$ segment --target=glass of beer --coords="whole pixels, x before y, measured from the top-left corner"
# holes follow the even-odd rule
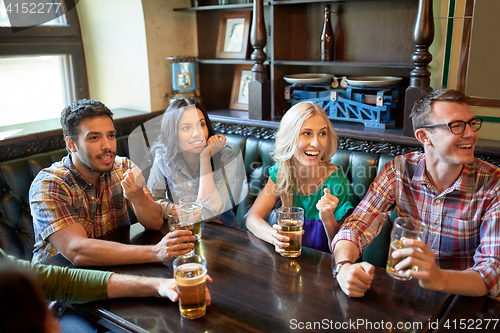
[[[391,239],[389,252],[387,261],[386,270],[387,274],[396,279],[403,280],[410,280],[411,276],[407,276],[403,273],[408,269],[417,270],[416,266],[410,266],[404,270],[400,271],[396,271],[394,267],[401,261],[405,259],[405,257],[401,258],[393,258],[392,253],[396,250],[404,248],[402,241],[402,238],[408,238],[423,241],[427,230],[425,223],[410,217],[398,217],[395,221],[391,233]]]
[[[194,216],[194,229],[193,233],[195,236],[197,241],[201,240],[202,230],[202,224],[203,220],[202,215],[202,206],[201,202],[197,196],[183,196],[179,200],[180,211],[193,212]]]
[[[188,319],[195,319],[204,315],[206,311],[205,295],[207,271],[205,258],[199,255],[195,255],[190,257],[184,258],[178,257],[173,261],[174,275],[177,287],[177,291],[179,296],[179,308],[182,317]]]
[[[287,257],[297,257],[301,255],[302,243],[302,234],[304,219],[304,210],[299,207],[280,207],[277,212],[277,221],[281,228],[280,234],[289,237],[289,246],[285,248],[285,252],[281,253],[282,256]]]
[[[174,209],[172,209],[167,213],[168,217],[168,223],[169,231],[173,232],[177,230],[190,230],[194,233],[194,220],[193,215],[189,216],[189,214],[184,214],[180,213]],[[195,254],[194,247],[191,251],[179,257],[189,257]],[[193,242],[187,241],[182,243],[195,243]],[[182,219],[181,220],[180,215],[182,215]]]

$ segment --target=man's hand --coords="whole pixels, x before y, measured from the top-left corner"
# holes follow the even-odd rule
[[[442,284],[441,271],[437,266],[435,260],[435,256],[432,250],[424,242],[406,238],[402,238],[404,248],[397,250],[392,253],[393,258],[404,258],[394,267],[398,271],[403,270],[411,266],[416,266],[418,270],[407,269],[404,273],[406,276],[410,276],[418,279],[420,284],[423,288],[435,290],[441,290]]]
[[[128,169],[124,175],[124,179],[120,182],[123,189],[125,198],[132,202],[135,202],[143,198],[145,194],[143,190],[143,186],[145,185],[145,181],[144,177],[141,172],[138,168],[134,167],[133,169]]]
[[[166,279],[164,284],[160,284],[158,292],[159,293],[161,297],[169,298],[170,300],[174,302],[178,301],[178,298],[177,287],[174,279]],[[207,307],[211,304],[211,296],[209,291],[207,287],[206,286],[205,293],[205,301]],[[213,280],[208,274],[207,277],[207,282],[211,283]]]
[[[337,281],[339,285],[346,295],[353,297],[360,297],[364,296],[366,291],[370,288],[374,275],[375,267],[367,262],[360,262],[362,263],[348,264],[344,264],[341,268],[339,273],[337,276]]]
[[[164,262],[168,261],[174,257],[188,253],[189,253],[194,246],[193,242],[195,241],[195,237],[190,230],[176,230],[178,231],[170,232],[164,236],[160,242],[153,247],[153,251],[159,262]],[[183,243],[185,242],[191,242],[189,243]]]

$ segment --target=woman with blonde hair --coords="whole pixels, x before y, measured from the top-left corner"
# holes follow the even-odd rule
[[[275,246],[276,252],[280,253],[284,252],[284,248],[289,246],[289,238],[278,233],[281,227],[275,223],[272,227],[264,219],[275,206],[300,207],[304,209],[304,232],[302,242],[305,246],[330,253],[331,241],[345,218],[354,207],[354,202],[347,177],[341,169],[331,164],[330,160],[336,151],[337,143],[337,137],[329,119],[321,106],[313,102],[302,102],[295,105],[287,111],[283,117],[275,138],[275,147],[273,157],[276,163],[269,171],[269,179],[265,187],[256,200],[247,218],[247,228],[255,235],[261,239]]]

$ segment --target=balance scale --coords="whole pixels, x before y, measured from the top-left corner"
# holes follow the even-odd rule
[[[325,111],[329,119],[362,123],[366,127],[383,129],[390,125],[394,125],[394,120],[390,119],[391,109],[395,109],[398,101],[398,90],[396,86],[402,79],[394,77],[363,77],[343,78],[340,84],[331,74],[297,74],[285,76],[285,81],[293,84],[285,87],[285,99],[293,105],[303,101],[313,101],[319,104]]]

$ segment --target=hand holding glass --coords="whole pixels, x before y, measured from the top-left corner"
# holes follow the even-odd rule
[[[206,311],[206,293],[205,295],[207,272],[206,263],[206,259],[198,254],[187,258],[183,258],[179,257],[175,259],[173,263],[174,273],[174,277],[176,282],[178,295],[179,295],[179,308],[182,317],[188,319],[195,319],[204,315]]]
[[[203,220],[202,215],[202,206],[200,201],[197,196],[184,196],[179,199],[180,213],[182,216],[184,213],[188,214],[192,212],[194,216],[194,229],[193,233],[195,236],[197,241],[201,240],[202,230],[202,224]]]
[[[172,209],[167,213],[168,217],[168,223],[169,231],[172,232],[178,230],[190,230],[194,233],[194,219],[191,212],[191,216],[185,215],[182,222],[177,214],[176,210]],[[194,248],[189,252],[178,257],[188,257],[195,254]],[[183,242],[186,243],[190,243],[194,244],[194,240],[193,242]]]
[[[289,246],[285,248],[285,252],[281,253],[282,256],[287,257],[297,257],[301,255],[302,241],[302,230],[304,222],[304,210],[299,207],[280,207],[277,212],[277,222],[281,227],[281,231],[278,233],[289,238]]]
[[[426,225],[422,222],[409,217],[398,217],[394,222],[391,234],[391,240],[386,269],[387,274],[394,278],[402,280],[410,280],[412,276],[408,276],[402,271],[396,271],[394,267],[405,258],[393,258],[392,253],[396,250],[404,248],[401,238],[407,238],[422,241],[424,238],[427,231]],[[418,270],[416,266],[411,266],[406,269]]]

